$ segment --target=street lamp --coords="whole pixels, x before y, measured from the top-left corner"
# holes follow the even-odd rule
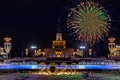
[[[31,49],[36,49],[38,47],[34,46],[31,46]]]
[[[30,48],[32,49],[32,54],[33,52],[32,56],[34,56],[36,52],[37,46],[32,45]]]
[[[90,47],[89,52],[89,56],[93,55],[92,54],[92,49]]]
[[[84,52],[83,52],[86,47],[84,46],[80,46],[81,52],[84,56]]]
[[[80,46],[80,49],[85,49],[85,46]]]
[[[25,50],[25,51],[26,56],[27,58],[29,53],[27,47]]]
[[[7,62],[8,60],[8,55],[11,49],[12,45],[12,43],[10,41],[13,39],[11,38],[7,36],[7,37],[4,38],[4,42],[5,40],[4,44],[4,48],[7,55]]]

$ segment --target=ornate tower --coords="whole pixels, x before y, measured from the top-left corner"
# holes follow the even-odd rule
[[[11,40],[13,39],[11,38],[7,36],[7,37],[4,38],[4,42],[5,40],[4,44],[4,48],[6,52],[7,56],[7,61],[8,59],[8,55],[11,49],[12,45]]]
[[[116,39],[114,37],[110,37],[109,39],[108,37],[109,44],[108,42],[108,47],[110,52],[109,57],[117,56],[116,55],[116,42],[115,44]]]
[[[56,39],[52,41],[52,49],[44,49],[45,52],[44,55],[45,56],[48,58],[52,59],[53,58],[60,58],[58,59],[63,58],[70,58],[74,50],[69,48],[70,49],[66,49],[66,40],[64,40],[62,39],[62,35],[60,27],[60,18],[58,21],[58,25],[59,27],[57,29]]]
[[[62,40],[62,33],[57,33],[56,36],[56,40],[53,40],[52,43],[52,48],[66,48],[66,41],[64,40]]]
[[[61,29],[59,26],[57,29],[58,33],[56,35],[56,40],[53,40],[52,43],[52,48],[66,48],[66,41],[64,40],[62,40],[62,36]],[[58,23],[60,27],[60,20],[58,20]]]
[[[4,44],[4,48],[7,53],[9,53],[11,49],[12,45],[11,40],[13,39],[11,38],[7,36],[7,37],[4,38],[4,42],[5,40]]]

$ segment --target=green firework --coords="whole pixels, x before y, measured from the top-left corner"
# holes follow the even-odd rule
[[[102,37],[107,35],[108,33],[108,31],[110,27],[110,19],[106,12],[105,13],[105,9],[97,4],[93,2],[82,2],[74,8],[72,8],[70,14],[69,12],[67,24],[70,29],[73,29],[74,33],[77,34],[77,38],[86,43],[90,44],[94,44],[96,41],[101,39]]]

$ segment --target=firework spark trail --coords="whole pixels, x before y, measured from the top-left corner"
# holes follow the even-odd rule
[[[95,43],[95,42],[99,40],[103,37],[107,35],[108,35],[108,31],[110,27],[110,19],[106,12],[105,13],[105,9],[103,7],[99,6],[99,4],[89,1],[85,2],[82,2],[74,8],[72,8],[70,14],[69,12],[68,17],[67,24],[70,30],[71,28],[77,36],[78,39],[85,42],[86,43],[90,44],[90,45]]]

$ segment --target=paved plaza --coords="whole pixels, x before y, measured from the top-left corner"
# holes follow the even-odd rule
[[[107,74],[109,73],[92,73],[92,76],[87,78],[84,78],[83,75],[42,75],[30,73],[11,73],[13,74],[9,73],[4,73],[6,74],[0,74],[0,80],[120,80],[120,74],[115,74],[111,73]]]

